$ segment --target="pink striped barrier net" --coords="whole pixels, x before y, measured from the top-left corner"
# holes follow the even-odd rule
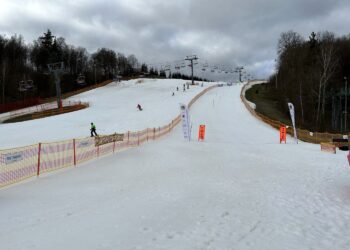
[[[139,146],[149,141],[157,139],[171,132],[174,127],[181,121],[180,114],[168,124],[162,127],[154,128],[148,128],[141,131],[133,132],[129,131],[123,134],[119,134],[119,139],[105,143],[98,144],[95,137],[72,139],[63,141],[46,143],[40,143],[28,146],[10,149],[0,150],[0,188],[5,186],[23,181],[23,180],[60,169],[71,167],[103,156],[110,155],[125,149]],[[189,104],[190,106],[201,96],[213,88],[217,87],[217,84],[204,90],[193,98]],[[114,135],[109,135],[113,138]]]

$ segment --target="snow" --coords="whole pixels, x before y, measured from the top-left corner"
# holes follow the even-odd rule
[[[345,152],[339,152],[335,155],[321,152],[319,145],[304,143],[295,144],[290,136],[287,140],[288,145],[280,144],[278,131],[256,119],[246,110],[239,97],[241,85],[230,87],[215,88],[199,99],[190,110],[193,127],[193,135],[197,135],[199,124],[206,124],[206,140],[200,143],[195,138],[190,142],[183,140],[181,126],[177,126],[172,133],[159,140],[69,169],[42,176],[36,179],[0,190],[0,235],[1,249],[350,249],[350,174]],[[162,99],[141,97],[137,86],[130,85],[122,88],[125,94],[124,104],[131,109],[135,109],[135,103],[142,99],[142,103],[146,110],[148,106],[152,107],[155,117],[169,109],[163,106]],[[129,118],[135,129],[166,121],[166,117],[156,117],[154,121]],[[148,88],[149,97],[153,96],[152,92],[170,94],[159,84],[151,82]],[[80,96],[85,100],[99,97],[96,93],[90,96]],[[103,105],[91,100],[97,109],[103,109]],[[79,118],[90,122],[89,117],[79,114]],[[96,112],[96,124],[102,124],[103,118],[98,118]],[[112,107],[112,98],[105,104]],[[100,114],[107,119],[107,111]],[[115,127],[122,128],[119,122]],[[174,115],[178,114],[174,107]]]
[[[0,149],[4,149],[35,144],[41,142],[49,142],[90,136],[90,123],[93,122],[97,128],[97,133],[102,134],[122,133],[128,131],[135,131],[166,125],[179,114],[179,103],[188,103],[192,98],[206,87],[214,84],[205,82],[204,87],[196,86],[192,86],[183,93],[183,84],[189,81],[179,80],[165,80],[143,79],[141,84],[137,82],[141,80],[133,80],[120,82],[114,82],[102,88],[98,88],[69,98],[68,100],[77,101],[89,102],[90,107],[81,111],[68,113],[57,116],[29,121],[8,124],[0,124],[1,133],[7,136],[2,136],[0,142]],[[141,113],[136,107],[138,103],[142,106],[143,110]],[[179,87],[179,91],[176,91],[176,87]],[[174,91],[175,96],[171,96]]]

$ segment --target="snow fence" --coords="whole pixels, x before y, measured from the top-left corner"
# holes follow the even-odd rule
[[[279,121],[274,120],[260,113],[255,110],[255,105],[247,100],[245,96],[245,92],[254,85],[264,83],[264,81],[253,81],[246,84],[242,87],[240,96],[242,101],[249,112],[258,119],[262,121],[279,130],[281,126],[287,125]],[[343,138],[343,135],[341,134],[323,133],[313,132],[306,130],[297,128],[298,139],[307,142],[319,144],[320,143],[331,143],[334,138]],[[287,134],[294,135],[293,127],[289,126],[287,129]],[[279,137],[276,136],[276,140],[279,140]],[[321,149],[323,148],[321,144]],[[348,136],[350,137],[350,133]]]
[[[109,155],[128,148],[139,146],[146,142],[157,139],[171,132],[174,127],[181,121],[180,114],[168,124],[164,126],[155,128],[148,128],[141,131],[131,132],[131,131],[121,134],[115,134],[104,137],[113,139],[101,143],[98,138],[91,137],[74,139],[56,142],[43,143],[22,147],[3,150],[0,150],[0,188],[12,184],[17,183],[26,179],[56,170],[75,166],[81,163],[86,162],[104,156]],[[214,85],[199,93],[189,102],[188,106],[191,107],[203,94],[218,86]]]
[[[9,119],[25,115],[32,114],[38,112],[42,112],[47,111],[58,108],[57,103],[58,102],[49,102],[51,103],[46,103],[30,107],[12,111],[0,114],[0,122],[2,122]],[[89,106],[89,103],[85,102],[78,101],[74,101],[62,100],[62,106],[65,107],[75,106],[82,105]]]

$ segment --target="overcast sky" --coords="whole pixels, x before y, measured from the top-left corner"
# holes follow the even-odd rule
[[[312,31],[332,31],[338,36],[350,34],[350,0],[344,0],[203,0],[54,0],[0,0],[0,34],[8,36],[21,33],[28,44],[42,35],[49,27],[55,36],[63,36],[68,44],[85,47],[91,53],[101,47],[107,47],[127,55],[134,54],[141,62],[152,63],[170,62],[184,58],[188,55],[196,54],[201,60],[206,61],[210,64],[242,65],[258,78],[266,77],[273,72],[276,55],[276,46],[281,32],[293,30],[307,38]]]

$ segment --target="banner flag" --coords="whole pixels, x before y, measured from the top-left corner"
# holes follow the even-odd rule
[[[293,104],[289,102],[288,105],[289,109],[292,122],[294,133],[294,138],[296,139],[296,143],[298,143],[297,132],[296,134],[295,119],[295,113],[294,106]]]
[[[191,135],[190,120],[189,116],[188,107],[184,104],[180,104],[181,115],[182,123],[183,134],[185,139],[191,140]]]
[[[99,146],[113,142],[122,141],[124,140],[124,134],[118,134],[117,133],[110,135],[96,136],[95,139],[95,146]]]
[[[280,142],[281,144],[284,140],[284,143],[286,143],[286,128],[285,126],[281,126],[280,129]]]
[[[200,140],[204,141],[205,137],[205,125],[200,125],[199,128],[198,141]]]

